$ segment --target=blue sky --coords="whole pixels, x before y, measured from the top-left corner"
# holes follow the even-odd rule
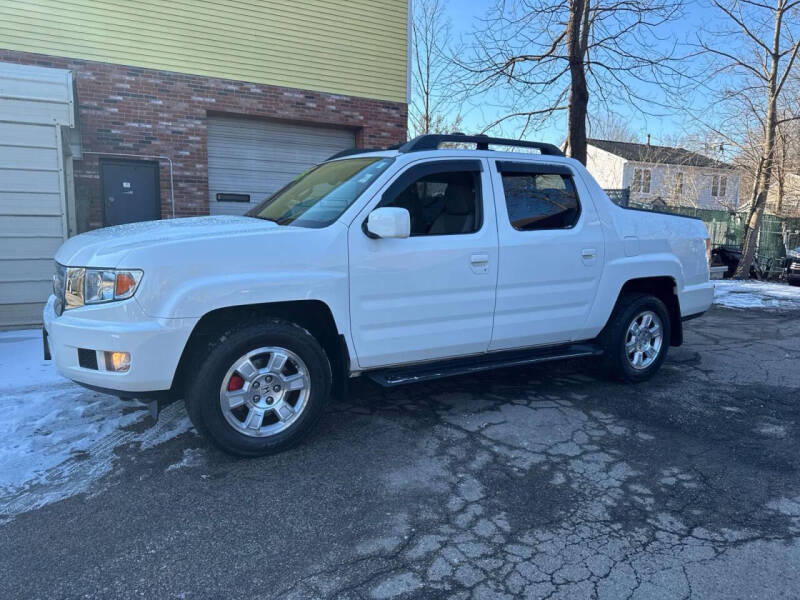
[[[621,105],[620,111],[631,130],[644,141],[646,135],[650,133],[655,144],[691,134],[697,131],[697,127],[685,115],[675,111],[670,114],[658,116],[646,115]],[[494,0],[446,0],[446,14],[451,21],[454,37],[464,36],[464,42],[469,43],[469,35],[475,26],[480,24],[478,20],[494,5]],[[696,2],[690,2],[684,8],[684,18],[662,29],[660,33],[665,36],[682,42],[688,39],[694,40],[694,32],[699,24],[709,25],[716,18],[711,9]],[[464,107],[463,112],[464,123],[461,129],[469,133],[480,130],[483,125],[494,117],[502,116],[503,110],[488,106],[480,97],[473,107]],[[565,129],[565,114],[542,129],[526,134],[527,138],[559,143],[563,140]],[[663,93],[659,90],[640,84],[637,91],[655,98]],[[515,131],[505,130],[505,134],[513,135]],[[694,63],[686,68],[698,66]]]

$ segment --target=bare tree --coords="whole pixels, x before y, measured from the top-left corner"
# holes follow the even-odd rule
[[[475,33],[471,57],[458,62],[470,75],[469,93],[477,94],[488,93],[499,88],[503,95],[502,104],[505,114],[487,125],[486,131],[510,119],[521,121],[520,138],[530,128],[544,123],[556,115],[566,112],[567,130],[565,146],[570,155],[582,162],[586,163],[586,128],[590,99],[608,111],[620,102],[635,106],[639,110],[654,110],[653,98],[644,97],[640,83],[661,83],[665,75],[673,73],[670,60],[674,52],[674,44],[660,51],[666,42],[657,38],[659,27],[679,17],[681,10],[681,0],[499,0],[481,30]]]
[[[776,129],[775,145],[774,176],[775,183],[774,190],[770,190],[767,202],[767,209],[771,209],[776,215],[795,216],[795,208],[790,200],[798,194],[796,181],[800,178],[800,120],[792,120],[778,125]]]
[[[599,117],[594,117],[590,116],[587,120],[588,128],[588,135],[596,139],[635,143],[640,139],[630,126],[630,121],[615,113],[610,112]]]
[[[727,24],[725,30],[705,31],[699,37],[699,47],[712,59],[708,86],[718,95],[721,103],[737,107],[732,112],[739,121],[753,120],[757,123],[755,134],[761,141],[757,155],[751,162],[756,165],[744,236],[742,258],[733,277],[747,279],[755,253],[760,227],[771,185],[775,176],[776,152],[779,127],[783,124],[800,118],[800,113],[792,113],[792,102],[783,102],[783,93],[796,65],[800,44],[800,0],[711,0],[714,7]]]
[[[448,55],[451,43],[451,25],[444,12],[445,4],[443,0],[417,0],[414,4],[414,11],[412,25],[413,42],[412,51],[412,95],[409,107],[409,128],[413,135],[448,132],[457,128],[461,121],[454,99],[453,87],[454,65]]]

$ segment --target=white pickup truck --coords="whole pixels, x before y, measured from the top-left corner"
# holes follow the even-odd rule
[[[89,232],[67,240],[57,253],[53,293],[44,311],[45,354],[51,354],[61,374],[81,384],[123,397],[146,399],[184,398],[194,426],[222,449],[240,455],[255,456],[283,449],[299,441],[319,419],[330,396],[342,395],[348,378],[363,374],[386,386],[493,368],[583,356],[597,356],[613,376],[632,383],[648,379],[660,368],[669,346],[682,344],[682,321],[707,311],[714,295],[709,275],[707,230],[701,220],[622,208],[612,203],[583,166],[548,144],[452,134],[420,136],[392,150],[344,152],[309,170],[244,216],[211,216],[129,224]],[[489,145],[535,148],[540,152],[489,151]],[[476,150],[439,148],[444,143],[476,144]]]

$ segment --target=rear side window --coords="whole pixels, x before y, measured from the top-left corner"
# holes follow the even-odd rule
[[[549,229],[564,229],[573,227],[577,223],[580,213],[580,204],[572,177],[564,173],[536,172],[516,172],[512,170],[503,169],[501,173],[505,197],[510,223],[516,230],[527,231]],[[540,167],[535,170],[546,171]]]

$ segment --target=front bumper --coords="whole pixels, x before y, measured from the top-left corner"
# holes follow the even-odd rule
[[[43,318],[49,350],[59,372],[69,379],[87,386],[111,391],[147,393],[170,389],[178,363],[190,335],[198,319],[163,319],[146,316],[134,299],[102,305],[84,307],[65,312],[57,317],[53,306],[55,297],[51,296],[45,307]],[[101,353],[105,351],[118,351],[131,353],[131,363],[128,372],[107,371]],[[98,352],[97,368],[87,368],[79,365],[78,349]]]

